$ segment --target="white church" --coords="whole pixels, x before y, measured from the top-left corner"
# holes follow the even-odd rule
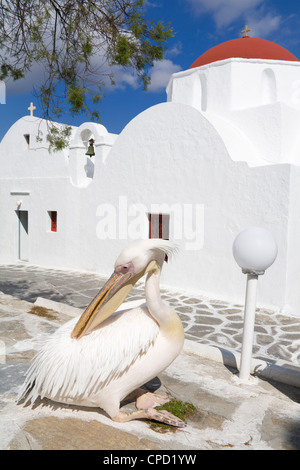
[[[259,281],[258,303],[300,316],[300,62],[293,54],[273,42],[248,36],[246,31],[245,37],[225,42],[204,53],[185,71],[173,74],[167,88],[167,102],[152,107],[134,118],[119,135],[111,134],[104,126],[88,122],[74,129],[69,148],[57,153],[48,153],[46,122],[30,113],[17,121],[7,132],[0,145],[0,264],[27,263],[38,266],[89,271],[107,275],[111,273],[116,256],[127,243],[138,238],[161,237],[173,240],[179,247],[177,258],[166,263],[162,283],[173,288],[219,299],[244,302],[245,278],[232,256],[232,243],[241,230],[254,226],[266,228],[274,235],[278,245],[278,255],[276,261]]]

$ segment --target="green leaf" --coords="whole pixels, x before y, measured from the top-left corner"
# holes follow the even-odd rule
[[[85,110],[85,95],[86,91],[84,88],[77,86],[70,86],[67,91],[67,98],[68,102],[71,106],[71,112],[77,114],[79,114],[84,108]]]

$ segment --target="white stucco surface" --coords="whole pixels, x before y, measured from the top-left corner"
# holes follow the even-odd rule
[[[167,264],[163,280],[167,285],[232,301],[244,301],[245,277],[237,266],[232,255],[232,244],[239,232],[250,226],[260,226],[272,231],[278,245],[278,257],[273,266],[259,280],[258,303],[284,309],[295,315],[300,315],[300,257],[297,250],[300,237],[299,207],[300,169],[299,137],[300,117],[300,63],[294,62],[230,59],[172,75],[167,89],[168,101],[148,109],[129,122],[118,137],[101,125],[86,122],[73,130],[69,148],[62,152],[49,153],[46,140],[47,130],[46,123],[36,117],[26,116],[16,122],[8,131],[0,144],[0,211],[2,226],[0,232],[0,263],[14,263],[19,260],[42,266],[75,268],[109,274],[118,253],[130,240],[149,237],[149,213],[170,215],[169,235],[180,248],[176,261]],[[51,232],[49,211],[57,211],[57,232]],[[95,157],[85,155],[90,137],[95,140]],[[20,222],[20,211],[27,212],[28,225],[26,234]],[[42,141],[37,142],[35,136],[42,131]]]

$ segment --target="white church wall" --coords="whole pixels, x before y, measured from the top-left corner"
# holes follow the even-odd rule
[[[46,140],[46,136],[48,132],[45,121],[33,116],[25,116],[17,121],[9,130],[1,141],[1,176],[15,179],[28,177],[32,178],[36,176],[48,178],[52,177],[68,177],[68,150],[57,152],[49,153],[48,148],[49,146]],[[37,141],[36,137],[39,131],[42,141]]]
[[[104,163],[117,137],[115,134],[108,133],[107,129],[102,125],[91,122],[85,122],[76,131],[70,144],[70,151],[69,155],[70,167],[70,175],[72,184],[77,187],[85,187],[90,184],[96,171],[102,167],[101,162]],[[94,141],[94,147],[95,155],[91,157],[86,155],[86,154],[91,137]],[[96,161],[100,163],[96,165]]]
[[[232,161],[219,135],[204,117],[192,107],[175,103],[169,103],[153,107],[141,114],[130,123],[119,137],[111,152],[105,175],[106,182],[113,182],[116,174],[122,175],[115,186],[107,183],[103,190],[107,201],[118,207],[121,197],[126,198],[128,207],[132,209],[133,217],[129,217],[128,228],[135,222],[134,215],[144,210],[145,216],[140,218],[140,234],[148,230],[146,213],[162,204],[171,208],[177,204],[183,209],[190,206],[193,222],[188,215],[183,219],[183,236],[176,240],[181,249],[175,263],[168,264],[165,279],[174,287],[200,292],[217,297],[243,301],[245,278],[235,264],[232,254],[232,244],[236,235],[247,226],[258,225],[270,229],[275,236],[281,248],[276,263],[265,276],[261,284],[260,301],[280,306],[285,300],[286,265],[287,261],[286,244],[288,210],[289,166],[250,168],[245,163]],[[126,244],[128,240],[120,240],[113,244],[110,239],[101,241],[105,263],[111,262],[110,252]],[[196,224],[196,206],[204,209],[204,219],[199,209],[198,228]],[[189,229],[194,239],[187,240],[184,236],[184,231]],[[198,249],[187,249],[187,245],[196,245],[198,240]],[[282,191],[277,191],[280,184]],[[139,210],[134,213],[134,206]]]
[[[244,161],[251,167],[268,165],[270,162],[264,159],[262,151],[257,142],[257,140],[251,140],[244,130],[243,126],[240,126],[240,121],[236,124],[233,119],[231,121],[223,117],[210,113],[206,113],[205,116],[209,121],[213,125],[220,135],[233,161]]]
[[[66,152],[49,154],[45,141],[46,129],[39,119],[28,116],[16,122],[3,139],[0,148],[1,179],[0,192],[1,201],[0,214],[3,228],[0,232],[0,263],[13,263],[19,260],[42,266],[87,270],[109,275],[118,252],[130,241],[137,238],[147,238],[149,234],[149,213],[170,215],[170,238],[179,245],[180,250],[175,262],[170,261],[165,267],[163,282],[173,287],[238,302],[244,302],[245,278],[232,257],[232,244],[236,235],[245,228],[256,225],[269,229],[277,240],[279,251],[276,262],[259,281],[258,303],[286,308],[299,316],[300,298],[298,291],[300,261],[295,254],[300,233],[298,198],[299,167],[289,163],[300,163],[299,110],[292,103],[298,87],[293,85],[299,74],[299,67],[272,63],[245,63],[239,60],[229,60],[173,75],[168,88],[168,102],[150,108],[131,121],[119,136],[108,133],[104,126],[86,123],[73,131],[71,146]],[[95,155],[91,158],[85,155],[90,136],[94,138]],[[57,213],[57,232],[51,230],[50,211]],[[43,132],[43,140],[39,143],[33,138],[40,128]],[[285,90],[284,83],[292,84],[289,90]],[[245,97],[248,85],[252,91]]]
[[[293,62],[272,60],[252,59],[233,58],[226,60],[211,64],[218,74],[223,75],[223,67],[230,64],[231,74],[229,85],[229,89],[231,94],[231,102],[227,110],[243,110],[276,103],[281,102],[300,110],[300,62]],[[219,63],[219,68],[215,67]]]
[[[167,98],[168,102],[175,102],[184,104],[188,104],[203,112],[208,111],[223,114],[231,107],[231,89],[230,85],[231,77],[231,63],[227,61],[220,61],[211,66],[211,64],[181,72],[173,74],[167,87]],[[222,73],[219,72],[221,67]]]
[[[243,110],[275,103],[279,101],[300,110],[300,62],[253,59],[231,58],[173,74],[167,89],[168,101],[172,101],[189,104],[201,110],[202,90],[201,86],[195,86],[201,77],[205,77],[207,84],[206,88],[207,96],[207,111],[222,115],[227,114],[235,110]],[[199,92],[190,93],[193,88]]]
[[[289,228],[286,242],[287,248],[287,260],[288,258],[286,274],[286,299],[284,309],[287,313],[291,313],[298,316],[300,315],[300,291],[299,287],[300,277],[300,253],[299,249],[300,235],[300,220],[299,216],[300,212],[299,184],[300,178],[300,166],[291,166],[290,186],[289,209],[289,215],[287,223]]]
[[[1,200],[0,213],[4,226],[0,233],[0,263],[13,263],[18,261],[27,261],[36,265],[66,268],[100,270],[102,268],[95,262],[96,228],[96,209],[101,199],[97,196],[102,188],[94,184],[91,191],[86,191],[86,180],[90,184],[93,180],[95,172],[88,174],[87,161],[93,165],[97,158],[99,175],[103,176],[101,172],[116,136],[108,133],[104,126],[93,123],[85,123],[77,129],[73,129],[73,148],[64,152],[49,153],[45,141],[36,143],[36,135],[42,128],[45,138],[47,129],[44,121],[34,117],[26,116],[15,123],[5,136],[1,143]],[[91,136],[95,137],[95,156],[91,159],[86,154],[88,140]],[[50,214],[53,210],[57,215],[57,232],[50,231]],[[78,153],[77,167],[74,173],[74,151]],[[28,149],[25,140],[24,135],[30,135]],[[25,231],[22,224],[26,216],[27,226]],[[71,180],[75,173],[76,180]]]
[[[277,87],[277,101],[280,101],[296,109],[300,110],[300,62],[274,61],[269,61],[269,65],[272,69],[275,75]]]
[[[174,103],[166,103],[149,109],[129,123],[116,141],[106,159],[97,161],[97,169],[88,187],[75,187],[68,178],[21,178],[1,181],[3,200],[9,202],[9,210],[1,204],[1,216],[7,228],[1,231],[0,261],[12,263],[19,259],[19,221],[17,209],[28,213],[28,257],[31,264],[45,266],[87,270],[109,275],[115,258],[122,247],[135,238],[147,238],[149,231],[148,213],[170,213],[170,237],[179,245],[180,251],[176,261],[167,264],[162,281],[178,288],[232,300],[243,301],[245,279],[234,262],[231,250],[234,237],[247,226],[258,225],[271,229],[281,247],[276,263],[264,277],[261,283],[260,301],[278,305],[286,304],[287,223],[289,211],[289,165],[249,168],[246,163],[232,161],[219,134],[204,116],[191,106]],[[57,211],[57,233],[49,230],[49,211]]]
[[[296,163],[300,161],[295,143],[298,139],[300,123],[300,72],[299,63],[295,62],[254,60],[233,58],[210,64],[173,75],[168,86],[168,101],[178,102],[188,104],[203,112],[203,90],[205,90],[205,109],[208,119],[212,122],[227,141],[230,134],[233,139],[236,132],[236,143],[228,142],[228,149],[233,151],[233,159],[237,160],[238,148],[241,155],[240,159],[248,162],[250,166],[278,163]],[[243,148],[240,144],[243,139],[250,143]]]
[[[246,111],[242,110],[230,113],[231,122],[243,132],[259,151],[259,153],[265,164],[272,163],[297,163],[295,153],[295,142],[298,138],[300,126],[300,112],[284,103],[278,102],[273,104],[250,108]]]
[[[12,187],[11,181],[1,181],[1,216],[5,222],[5,228],[0,231],[0,263],[14,263],[18,261],[27,261],[33,264],[42,265],[61,266],[67,263],[65,247],[68,243],[69,234],[65,229],[66,212],[68,204],[67,192],[69,183],[68,179],[35,178],[35,179],[15,180]],[[55,211],[58,215],[58,229],[56,233],[51,232],[50,218],[49,211]],[[26,230],[22,225],[22,221],[26,214]],[[11,190],[13,186],[16,190]]]
[[[34,264],[46,264],[51,259],[54,264],[60,255],[63,259],[61,247],[63,243],[62,235],[57,234],[56,243],[47,244],[48,228],[49,211],[62,211],[65,204],[65,191],[69,183],[68,150],[57,152],[49,153],[46,138],[48,131],[46,122],[33,116],[25,116],[17,121],[9,130],[2,140],[0,148],[1,182],[1,218],[6,224],[0,232],[0,258],[1,262],[13,263],[17,261],[29,261]],[[35,139],[39,135],[39,140]]]
[[[277,84],[275,75],[274,71],[270,68],[265,68],[262,73],[261,80],[261,104],[263,105],[274,104],[277,100]]]

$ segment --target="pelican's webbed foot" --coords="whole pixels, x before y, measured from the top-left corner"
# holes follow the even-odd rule
[[[154,408],[147,409],[139,410],[128,414],[121,412],[116,416],[111,419],[117,422],[126,422],[137,419],[148,419],[157,421],[162,422],[169,425],[179,427],[185,427],[185,422],[180,419],[169,412],[165,410],[158,410]]]
[[[137,409],[147,409],[152,408],[163,405],[171,400],[170,399],[167,395],[159,395],[154,393],[146,392],[142,389],[138,389],[136,392],[136,405]]]

